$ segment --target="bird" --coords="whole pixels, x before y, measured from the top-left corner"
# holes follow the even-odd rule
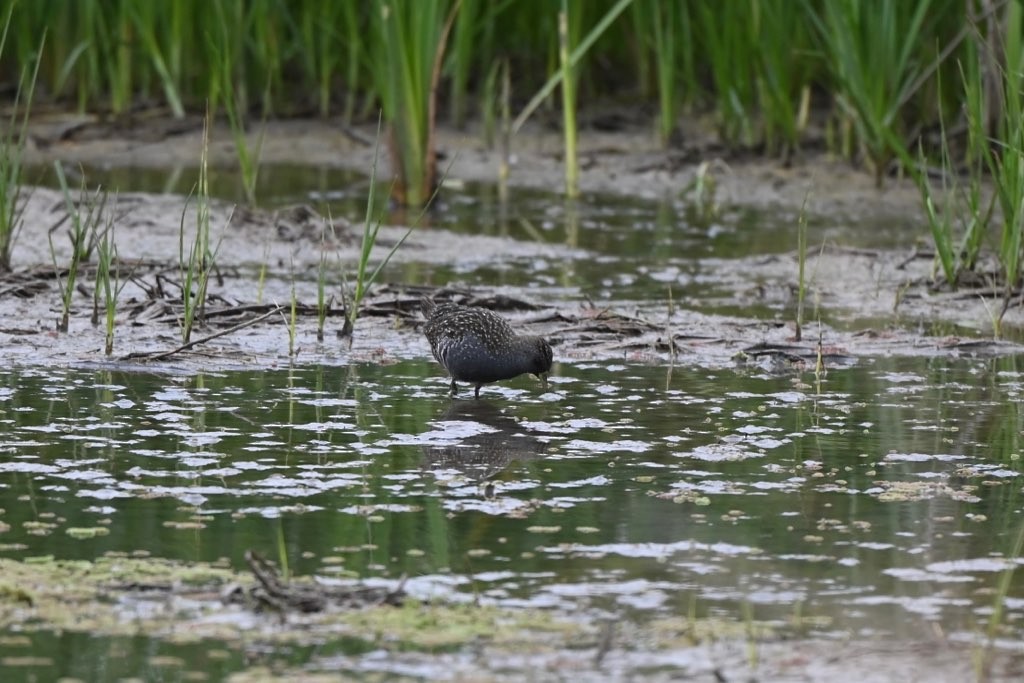
[[[430,297],[422,297],[421,309],[427,320],[424,330],[434,357],[451,377],[450,394],[453,398],[458,392],[457,381],[475,385],[474,398],[478,398],[481,387],[485,384],[513,378],[528,373],[538,376],[545,390],[553,359],[552,349],[548,342],[539,336],[517,335],[509,323],[501,317],[488,309],[454,303],[437,303]]]

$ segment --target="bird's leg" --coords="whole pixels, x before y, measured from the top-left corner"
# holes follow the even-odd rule
[[[453,377],[450,386],[450,396],[453,397],[457,395],[458,391],[458,387]]]
[[[475,387],[475,391],[474,396],[475,399],[479,399],[479,392],[482,385],[478,383]]]

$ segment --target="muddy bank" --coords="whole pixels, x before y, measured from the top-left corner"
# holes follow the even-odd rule
[[[736,159],[715,142],[715,134],[696,125],[684,132],[684,143],[667,151],[658,144],[650,127],[625,123],[612,131],[584,128],[579,139],[582,190],[653,198],[685,192],[705,162],[722,203],[799,208],[806,197],[812,213],[836,212],[923,217],[918,191],[911,183],[891,178],[882,189],[876,188],[872,176],[822,152],[807,152],[788,167],[774,160],[752,156]],[[57,159],[75,164],[161,168],[198,165],[203,124],[198,116],[179,121],[158,118],[109,124],[92,115],[55,114],[34,119],[30,132],[33,145],[25,161],[44,164]],[[305,119],[270,122],[249,132],[250,145],[254,146],[263,132],[262,161],[268,164],[296,163],[352,169],[367,174],[373,163],[375,125],[346,126],[334,120]],[[563,140],[557,128],[531,122],[513,139],[509,182],[514,185],[557,191],[564,185]],[[441,126],[438,132],[439,165],[451,180],[497,182],[501,154],[483,143],[478,126],[457,130]],[[237,164],[230,130],[218,126],[211,135],[210,163],[232,167]],[[381,154],[381,173],[389,173],[387,154]]]
[[[666,300],[609,299],[592,302],[573,286],[467,287],[453,281],[442,296],[499,307],[524,331],[551,337],[560,361],[621,359],[717,366],[740,362],[768,363],[772,368],[817,362],[819,340],[826,365],[874,355],[938,355],[1012,353],[1020,347],[981,336],[1001,304],[994,291],[932,292],[933,265],[928,255],[826,246],[808,257],[804,339],[796,340],[794,324],[798,266],[796,253],[728,259],[699,258],[700,293],[675,300],[670,316]],[[124,286],[119,298],[115,350],[112,358],[103,357],[103,328],[91,324],[95,266],[86,267],[73,300],[70,334],[54,333],[62,302],[55,274],[70,261],[66,205],[59,191],[26,187],[23,226],[12,253],[16,271],[0,279],[0,330],[9,363],[99,363],[174,349],[179,345],[181,312],[179,250],[192,241],[196,225],[194,203],[175,195],[126,194],[111,198],[105,210],[112,218]],[[293,291],[298,304],[294,361],[334,364],[430,356],[419,329],[418,297],[436,289],[413,282],[385,285],[370,291],[352,346],[336,337],[344,315],[342,283],[352,273],[360,250],[361,228],[336,219],[331,239],[321,239],[326,219],[307,205],[268,211],[213,202],[211,217],[219,270],[210,287],[209,321],[195,336],[213,335],[281,307],[289,309]],[[394,264],[444,265],[456,272],[526,260],[536,269],[560,269],[596,256],[584,248],[461,234],[433,228],[415,230],[395,255]],[[170,360],[183,370],[225,368],[256,363],[267,367],[289,362],[289,317],[283,310],[254,325],[199,346],[189,354],[172,354]],[[327,295],[333,297],[323,344],[316,340],[317,271],[326,253]],[[407,232],[403,226],[384,226],[373,258],[378,260]],[[782,311],[762,320],[718,314],[712,311],[759,308]],[[651,277],[671,284],[689,277],[670,268]],[[1009,326],[1022,324],[1020,308],[1011,308],[1003,321]]]

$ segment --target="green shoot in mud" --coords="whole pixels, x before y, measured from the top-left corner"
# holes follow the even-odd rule
[[[1002,229],[998,250],[1004,272],[1007,306],[1020,280],[1021,270],[1020,264],[1024,215],[1024,112],[1020,95],[1024,80],[1021,68],[1024,63],[1024,43],[1019,31],[1010,29],[1004,37],[1002,57],[1006,66],[1001,71],[1002,104],[998,126],[997,144],[986,146],[986,158],[1001,211]],[[1006,25],[1012,27],[1019,26],[1024,17],[1024,9],[1019,2],[1010,2],[1007,8]]]
[[[1004,35],[990,36],[988,41],[967,42],[971,52],[958,66],[967,127],[964,171],[953,158],[944,118],[939,116],[941,187],[936,191],[926,173],[926,155],[920,144],[914,177],[919,186],[936,253],[936,259],[949,286],[956,290],[965,272],[975,269],[987,232],[997,218],[1001,224],[1001,233],[996,253],[1003,275],[1004,303],[997,315],[991,316],[995,335],[999,337],[1002,320],[1020,283],[1024,222],[1024,111],[1020,95],[1024,82],[1021,67],[1024,63],[1024,46],[1019,31],[1010,30]],[[1021,2],[1006,3],[1006,26],[1019,26],[1024,17]],[[985,75],[985,68],[993,69],[993,65],[1007,65],[996,69],[998,73]],[[991,77],[999,84],[991,93]],[[941,93],[941,80],[937,89]]]
[[[798,218],[797,239],[798,279],[798,291],[794,337],[797,342],[802,341],[802,330],[804,319],[804,305],[806,293],[806,285],[805,270],[807,254],[807,207],[808,195],[805,195]]]
[[[264,248],[263,258],[258,272],[257,281],[257,291],[256,304],[262,304],[266,281],[269,258],[270,258],[270,248],[268,243]]]
[[[61,316],[57,324],[57,330],[66,333],[69,327],[70,311],[76,287],[77,277],[82,263],[88,261],[94,247],[107,197],[99,188],[92,194],[86,193],[84,177],[79,194],[80,202],[85,208],[83,213],[82,207],[72,198],[62,166],[59,162],[54,162],[54,168],[64,197],[67,216],[70,222],[71,257],[62,282],[61,271],[56,260],[56,248],[53,242],[53,229],[48,234],[50,253],[59,287],[62,301]]]
[[[334,225],[328,209],[328,217],[321,229],[320,254],[318,266],[317,289],[317,302],[316,306],[317,316],[317,341],[321,343],[324,341],[324,327],[333,297],[328,298],[326,294],[327,284],[327,230],[329,225]]]
[[[41,61],[38,57],[45,47],[46,30],[43,30],[37,53],[33,55],[31,60],[22,62],[24,66],[20,72],[13,105],[10,110],[10,117],[0,136],[0,273],[11,271],[11,255],[13,244],[21,224],[23,208],[21,204],[22,180],[22,164],[25,148],[30,110]],[[0,38],[0,56],[3,55],[16,2],[12,2],[8,8]]]
[[[288,344],[288,354],[290,358],[294,358],[296,354],[297,322],[297,312],[298,304],[295,279],[294,262],[293,262],[290,269],[291,275],[290,303],[289,312],[289,316],[287,320]]]
[[[97,321],[99,293],[102,289],[103,295],[104,325],[105,333],[105,355],[110,356],[113,352],[116,325],[117,303],[122,290],[130,277],[122,280],[120,276],[120,265],[115,238],[113,220],[111,216],[101,235],[97,248],[97,280],[94,295],[94,325]]]
[[[995,205],[995,197],[986,202],[984,198],[984,158],[989,152],[987,144],[969,149],[967,155],[966,186],[953,162],[944,117],[940,115],[939,121],[941,142],[939,147],[941,176],[941,190],[936,192],[926,172],[928,162],[923,146],[919,145],[917,167],[910,166],[920,191],[938,262],[948,285],[955,290],[963,273],[974,269],[980,252],[987,227],[990,223]],[[969,140],[983,139],[984,97],[980,82],[977,60],[973,60],[961,74],[966,100]],[[962,233],[959,244],[955,244],[958,228]]]
[[[217,249],[211,250],[210,243],[210,198],[208,176],[208,162],[210,115],[208,111],[203,130],[198,184],[196,192],[196,211],[195,230],[186,258],[185,249],[186,236],[185,219],[188,206],[183,207],[179,228],[179,267],[181,278],[183,311],[181,321],[182,343],[189,344],[195,323],[203,318],[210,277],[215,267],[215,257]]]

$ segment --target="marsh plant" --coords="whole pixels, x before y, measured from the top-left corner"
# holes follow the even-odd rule
[[[682,101],[679,84],[680,80],[678,64],[680,48],[685,49],[688,31],[687,12],[677,3],[658,0],[633,0],[631,11],[639,34],[645,38],[638,61],[638,68],[641,72],[641,85],[647,81],[646,73],[649,68],[645,56],[647,51],[653,52],[653,59],[658,107],[658,117],[656,123],[658,138],[663,146],[667,146],[676,128]]]
[[[1024,40],[1019,29],[1024,17],[1024,9],[1020,2],[1010,2],[1007,7],[1006,28],[1002,41],[1003,49],[1000,63],[1006,65],[1000,70],[1001,98],[998,110],[996,142],[982,147],[987,167],[992,178],[1002,221],[1002,227],[998,247],[999,259],[1003,267],[1007,302],[1019,284],[1021,273],[1022,230],[1024,230],[1024,143],[1024,109],[1021,99],[1024,76],[1021,71],[1024,66]],[[983,129],[979,114],[971,117],[971,123],[975,128],[973,139],[980,139]],[[974,95],[969,87],[968,94]]]
[[[919,186],[936,253],[936,260],[948,285],[954,290],[963,283],[965,274],[975,270],[986,237],[993,226],[1000,225],[996,255],[1001,266],[1005,305],[991,317],[996,333],[1021,280],[1022,231],[1024,223],[1024,116],[1021,94],[1024,83],[1024,42],[1017,27],[1024,21],[1024,11],[1020,2],[1007,2],[1004,19],[1007,27],[1003,36],[993,40],[968,41],[967,57],[958,66],[958,92],[962,97],[962,112],[967,134],[961,157],[953,152],[944,116],[939,116],[939,180],[937,185],[927,173],[929,158],[922,145],[918,146],[917,163],[914,176]],[[993,64],[1000,65],[995,73],[987,72]],[[942,92],[941,80],[936,88]]]
[[[403,183],[395,187],[413,204],[429,197],[437,90],[449,93],[448,116],[457,126],[465,123],[475,87],[477,97],[498,61],[509,61],[517,100],[562,75],[558,57],[558,2],[487,2],[483,0],[372,0],[366,3],[262,0],[248,2],[151,2],[144,0],[33,0],[7,4],[12,48],[0,57],[16,73],[40,54],[40,78],[50,94],[83,110],[100,110],[119,117],[138,102],[161,101],[176,118],[200,109],[224,90],[223,64],[228,64],[240,111],[247,113],[259,98],[263,116],[314,111],[326,116],[338,100],[344,102],[345,123],[382,103]],[[670,135],[679,110],[709,108],[726,146],[762,145],[770,154],[797,145],[810,87],[835,106],[850,137],[849,154],[863,155],[877,173],[893,158],[891,145],[922,126],[933,125],[937,111],[960,106],[952,90],[939,95],[933,85],[937,72],[967,60],[975,31],[979,42],[998,47],[1006,26],[1019,29],[1010,16],[1019,0],[983,2],[908,0],[901,2],[762,0],[755,2],[665,2],[658,0],[607,0],[603,3],[569,0],[567,10],[571,37],[596,34],[591,46],[574,39],[569,62],[589,96],[641,95],[654,103],[662,140]],[[41,51],[38,38],[47,29],[52,35]],[[555,107],[549,92],[541,98],[549,110]],[[985,56],[990,69],[999,62]]]
[[[412,231],[408,232],[381,263],[376,270],[368,274],[369,260],[382,223],[382,216],[377,207],[376,192],[376,179],[379,157],[381,125],[378,121],[377,142],[375,147],[368,192],[359,257],[356,273],[355,283],[352,295],[347,303],[346,317],[340,335],[351,340],[362,299],[382,266],[387,262],[401,243]]]

